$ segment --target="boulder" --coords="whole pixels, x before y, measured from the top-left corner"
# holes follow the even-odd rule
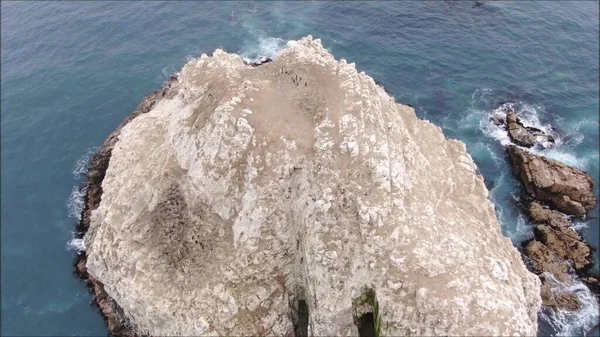
[[[585,243],[580,235],[572,229],[563,227],[557,228],[545,225],[539,225],[534,228],[534,234],[539,241],[562,258],[567,260],[576,271],[584,271],[589,268],[592,264],[590,247]]]
[[[568,272],[568,266],[567,262],[546,245],[536,240],[531,240],[524,243],[524,248],[525,254],[531,261],[531,268],[536,274],[548,273],[552,274],[559,282],[564,283],[570,281],[571,277]]]
[[[496,119],[498,123],[502,122],[504,123],[511,141],[515,144],[526,147],[531,147],[538,143],[549,142],[554,142],[554,138],[550,135],[537,128],[524,126],[514,111],[509,111],[506,115],[506,119]]]
[[[571,276],[567,274],[568,268],[566,261],[575,269],[578,274],[584,275],[592,265],[591,249],[579,234],[571,228],[572,224],[568,217],[561,213],[547,208],[534,201],[528,206],[528,214],[535,223],[534,228],[535,239],[525,244],[525,254],[531,259],[533,270],[541,275],[542,286],[541,293],[543,304],[553,309],[577,310],[582,306],[574,293],[566,291],[553,289],[547,284],[544,274],[551,274],[561,282],[570,282]],[[584,277],[581,279],[588,284],[593,292],[597,294],[598,288],[593,286],[594,277]]]
[[[99,203],[86,205],[86,269],[105,307],[104,314],[129,328],[125,333],[160,335],[355,335],[364,330],[379,335],[535,335],[541,302],[539,278],[528,271],[511,241],[503,236],[485,185],[463,143],[445,138],[440,128],[417,118],[414,109],[398,103],[366,75],[344,60],[338,62],[318,41],[309,37],[291,43],[270,62],[255,67],[245,64],[240,57],[217,49],[211,57],[204,55],[187,63],[166,95],[156,100],[151,109],[129,121],[102,150],[111,156],[96,189]]]
[[[594,184],[592,178],[585,172],[573,167],[568,166],[558,161],[535,154],[511,144],[507,149],[513,168],[522,182],[525,189],[534,199],[548,202],[560,211],[570,215],[583,216],[596,205],[596,199],[594,195]]]
[[[535,145],[536,141],[536,136],[530,132],[522,125],[514,112],[508,112],[507,116],[505,121],[508,132],[509,137],[511,138],[512,142],[518,145],[528,147]]]
[[[571,220],[564,214],[557,211],[548,209],[539,203],[534,201],[529,204],[528,212],[529,216],[533,222],[540,224],[548,224],[556,228],[569,228],[572,224]]]
[[[542,303],[546,306],[553,310],[557,310],[560,309],[570,311],[575,311],[579,310],[582,306],[581,302],[573,292],[554,291],[549,284],[542,280],[541,293]]]

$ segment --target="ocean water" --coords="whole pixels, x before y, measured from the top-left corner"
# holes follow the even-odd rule
[[[599,186],[599,2],[487,2],[477,7],[471,1],[449,2],[180,2],[174,3],[152,2],[1,2],[1,335],[107,335],[106,324],[91,303],[87,288],[72,274],[72,260],[82,243],[70,240],[82,207],[81,186],[87,160],[109,133],[133,110],[144,96],[159,87],[190,58],[219,47],[250,59],[274,55],[286,42],[312,33],[338,58],[345,58],[379,81],[401,102],[414,106],[418,115],[442,127],[446,136],[464,141],[486,181],[505,235],[509,236],[517,247],[532,235],[530,223],[515,208],[521,190],[510,169],[502,144],[508,142],[505,133],[487,122],[490,115],[505,101],[513,102],[528,124],[548,129],[560,138],[556,147],[537,151],[588,171]],[[598,322],[598,305],[581,284],[557,285],[576,290],[586,307],[575,314],[543,312],[540,316],[540,334],[580,335]],[[598,207],[587,220],[575,224],[594,247],[599,247]],[[596,250],[594,272],[599,273],[599,254]]]

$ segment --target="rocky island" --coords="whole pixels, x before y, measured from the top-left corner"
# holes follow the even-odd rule
[[[108,138],[90,164],[84,212],[80,226],[86,248],[77,261],[77,272],[88,281],[114,335],[276,335],[295,336],[352,335],[535,335],[541,302],[539,277],[528,271],[518,251],[502,233],[484,183],[463,142],[445,138],[440,128],[416,117],[414,109],[398,103],[369,77],[344,60],[338,61],[315,39],[308,37],[289,44],[274,60],[253,65],[245,63],[239,56],[219,50],[188,62],[165,88],[148,96],[131,116]],[[580,199],[564,204],[575,209],[586,206]]]

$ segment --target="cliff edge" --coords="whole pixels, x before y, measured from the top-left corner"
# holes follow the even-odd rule
[[[463,143],[445,138],[440,128],[417,118],[412,108],[397,103],[367,75],[357,72],[353,64],[338,61],[311,36],[289,44],[273,61],[256,66],[246,64],[239,56],[219,50],[188,62],[165,90],[154,94],[102,146],[98,179],[90,182],[82,225],[87,250],[78,268],[87,275],[110,310],[103,309],[118,334],[183,335],[357,335],[364,322],[370,320],[376,335],[535,335],[537,330],[537,313],[541,305],[539,279],[528,271],[510,240],[502,235],[487,189]]]

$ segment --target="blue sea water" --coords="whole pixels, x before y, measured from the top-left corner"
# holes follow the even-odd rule
[[[464,141],[484,177],[505,233],[517,246],[532,235],[530,225],[515,208],[520,188],[512,174],[500,142],[507,141],[504,133],[487,123],[489,115],[505,100],[517,101],[520,112],[531,125],[555,128],[561,142],[556,148],[540,152],[590,172],[599,187],[599,2],[536,1],[484,2],[480,7],[471,2],[207,2],[1,2],[1,331],[1,335],[104,335],[108,332],[83,283],[72,274],[72,262],[77,250],[70,241],[82,206],[80,186],[87,158],[148,93],[158,88],[189,59],[219,47],[246,57],[271,56],[289,40],[313,34],[338,58],[345,58],[379,81],[401,102],[415,107],[418,116],[440,125],[447,136]],[[587,306],[576,315],[540,315],[540,334],[578,334],[598,322],[598,306],[584,290],[579,291]],[[585,237],[596,249],[599,245],[598,207],[587,221],[577,223]],[[594,272],[599,273],[599,254],[596,250]]]

